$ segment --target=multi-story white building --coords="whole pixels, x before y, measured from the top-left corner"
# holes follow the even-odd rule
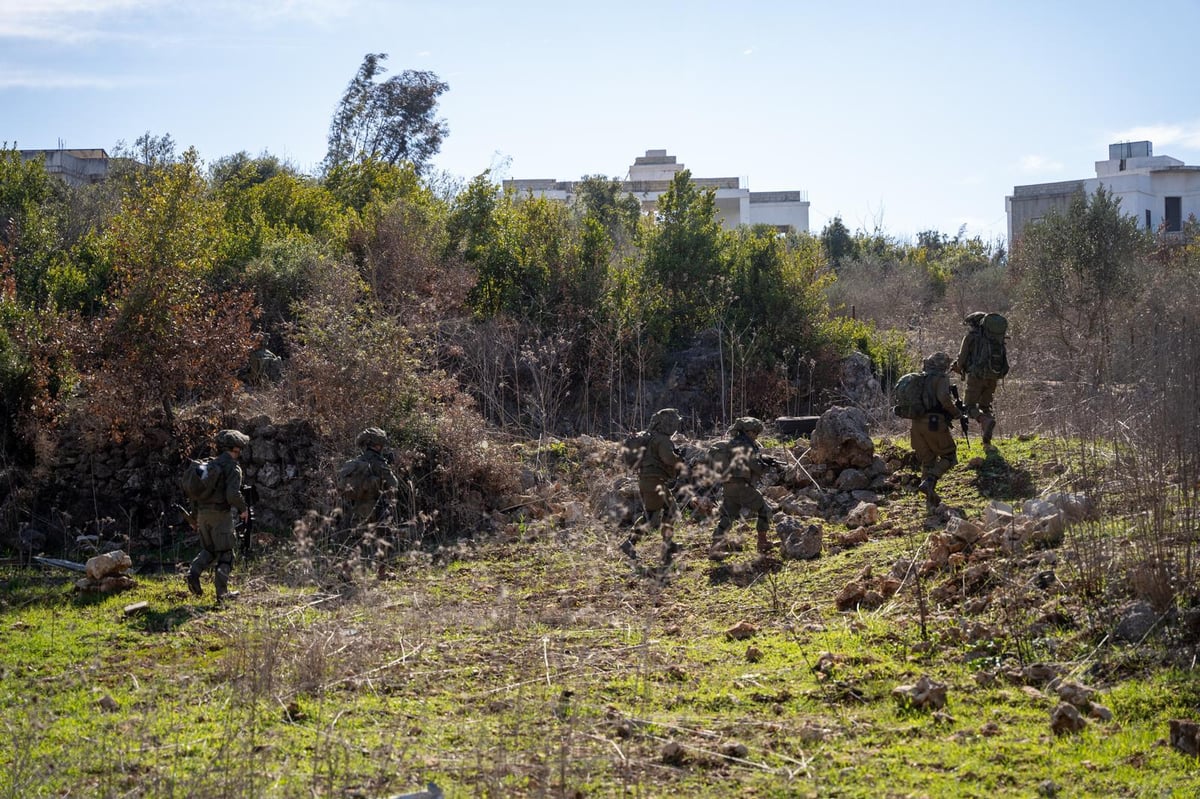
[[[1179,231],[1191,214],[1200,217],[1200,166],[1188,166],[1178,159],[1167,156],[1154,156],[1150,140],[1110,144],[1108,160],[1095,162],[1096,177],[1092,178],[1014,187],[1013,195],[1006,197],[1009,245],[1018,238],[1026,225],[1042,218],[1051,210],[1065,211],[1075,193],[1093,194],[1102,186],[1119,200],[1122,211],[1137,218],[1145,228],[1169,233]]]
[[[54,150],[19,150],[21,156],[25,161],[44,159],[45,168],[48,173],[61,177],[68,185],[79,186],[102,181],[107,175],[109,167],[109,157],[105,149],[56,149]]]
[[[783,230],[808,232],[809,202],[806,192],[796,190],[784,191],[754,192],[741,185],[741,179],[736,177],[700,178],[693,176],[692,180],[698,187],[714,189],[716,208],[722,225],[729,228],[744,224],[768,224]],[[658,198],[666,191],[675,175],[686,167],[664,150],[648,150],[644,156],[637,157],[621,186],[640,200],[644,213],[652,213],[656,210]],[[503,181],[503,188],[565,202],[573,201],[580,182],[551,179],[512,179]]]

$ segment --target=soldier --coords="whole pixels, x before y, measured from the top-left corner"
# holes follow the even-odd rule
[[[664,562],[669,561],[679,548],[673,540],[673,521],[677,511],[677,504],[670,487],[683,461],[672,442],[672,437],[679,429],[682,418],[676,408],[662,408],[652,416],[647,429],[649,440],[645,446],[638,464],[638,483],[644,511],[627,538],[620,546],[621,552],[632,559],[636,559],[635,545],[642,534],[649,530],[662,529]]]
[[[982,431],[982,441],[985,447],[990,446],[996,422],[992,401],[999,380],[1008,374],[1008,364],[1004,339],[1008,321],[1001,314],[980,312],[970,313],[963,321],[970,328],[962,340],[957,358],[950,369],[966,379],[966,388],[964,400],[968,416],[979,423]]]
[[[356,458],[344,463],[339,472],[339,485],[343,495],[349,503],[353,522],[357,524],[377,523],[389,520],[395,495],[399,485],[398,480],[383,452],[388,443],[387,433],[377,427],[370,427],[363,430],[356,439],[356,444],[362,448],[362,453]]]
[[[244,522],[248,516],[248,506],[241,492],[243,473],[237,462],[243,449],[249,442],[249,437],[237,430],[228,429],[217,432],[216,443],[220,453],[208,468],[217,468],[219,472],[212,495],[196,503],[196,526],[200,537],[202,549],[191,563],[186,580],[190,592],[198,597],[202,595],[200,576],[209,563],[216,562],[214,581],[217,602],[222,602],[228,592],[228,582],[234,559],[235,529],[231,510],[236,509]]]
[[[918,490],[925,496],[927,509],[931,510],[940,505],[941,501],[936,491],[936,484],[942,475],[957,463],[956,447],[952,434],[950,421],[959,415],[950,391],[950,381],[947,373],[951,366],[950,356],[943,352],[937,352],[924,359],[922,371],[925,376],[923,388],[923,404],[928,412],[911,421],[910,442],[920,464],[922,478]]]
[[[726,552],[725,534],[744,509],[756,513],[757,550],[761,553],[770,552],[772,545],[767,538],[773,510],[754,483],[765,471],[768,464],[761,453],[757,438],[764,428],[763,422],[753,417],[744,417],[736,420],[727,433],[732,437],[725,445],[718,445],[726,453],[727,467],[722,469],[723,495],[718,524],[714,531],[710,556],[720,559]]]

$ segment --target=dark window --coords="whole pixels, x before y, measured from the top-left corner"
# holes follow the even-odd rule
[[[1182,210],[1180,197],[1165,197],[1164,216],[1165,230],[1168,232],[1179,232],[1182,228]]]
[[[1151,210],[1146,208],[1145,213],[1145,225],[1146,229],[1150,230],[1152,226],[1151,215]]]

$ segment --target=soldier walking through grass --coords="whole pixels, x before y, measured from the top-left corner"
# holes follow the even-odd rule
[[[638,461],[638,486],[644,510],[627,538],[620,546],[620,550],[631,559],[636,559],[635,545],[644,533],[661,529],[663,541],[663,561],[669,562],[679,547],[673,540],[673,522],[678,510],[672,490],[672,485],[682,464],[682,459],[673,444],[672,437],[680,428],[682,417],[676,408],[662,408],[653,415],[646,430],[648,437]]]
[[[911,420],[910,442],[920,465],[922,478],[918,489],[925,497],[927,509],[931,510],[939,506],[941,501],[936,491],[936,485],[941,476],[957,463],[956,447],[951,430],[951,420],[959,416],[951,393],[948,373],[951,363],[949,355],[943,352],[936,352],[925,359],[922,366],[923,382],[923,401],[924,413]]]
[[[1008,322],[1001,314],[978,311],[965,316],[964,322],[969,328],[961,343],[958,355],[950,369],[965,378],[966,388],[964,399],[967,415],[979,423],[982,431],[982,442],[985,447],[990,446],[997,422],[992,401],[999,381],[1009,372],[1005,341]]]
[[[243,473],[237,462],[243,449],[249,442],[249,438],[238,430],[226,429],[217,433],[216,440],[220,453],[206,468],[218,470],[211,493],[196,502],[196,526],[199,533],[202,549],[191,563],[186,580],[190,592],[198,597],[203,594],[200,577],[210,563],[216,562],[214,580],[216,599],[221,603],[228,593],[228,583],[234,561],[235,527],[232,510],[236,509],[244,522],[248,516],[248,506],[241,492]]]
[[[754,484],[766,470],[768,464],[761,452],[757,439],[765,426],[756,417],[743,417],[736,420],[727,433],[732,437],[728,441],[714,448],[719,454],[714,465],[723,481],[723,495],[718,524],[714,531],[709,556],[716,558],[723,557],[727,552],[726,534],[744,509],[756,514],[757,550],[761,553],[768,553],[772,547],[768,537],[773,509]]]

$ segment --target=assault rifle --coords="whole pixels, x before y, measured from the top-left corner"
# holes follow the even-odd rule
[[[965,440],[969,447],[969,418],[966,406],[960,398],[959,390],[957,385],[951,384],[949,389],[953,398],[954,404],[958,412],[959,423]]]
[[[239,519],[235,526],[235,533],[237,537],[240,558],[247,559],[253,554],[253,544],[255,520],[255,514],[254,507],[258,500],[257,491],[255,485],[242,485],[241,492],[247,504],[247,513],[245,521]]]

